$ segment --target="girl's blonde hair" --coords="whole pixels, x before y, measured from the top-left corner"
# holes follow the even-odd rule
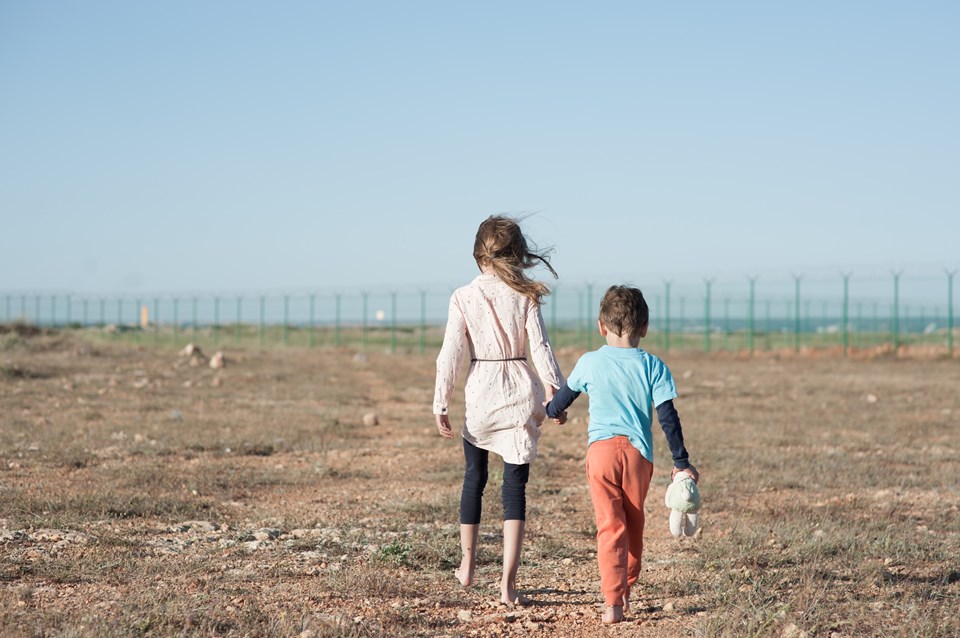
[[[533,267],[539,261],[557,278],[559,277],[547,258],[549,251],[538,252],[537,247],[529,245],[520,228],[518,220],[505,216],[491,216],[480,224],[476,236],[473,255],[479,267],[489,265],[495,274],[509,286],[539,304],[543,303],[542,298],[551,292],[545,284],[528,277],[525,271]]]

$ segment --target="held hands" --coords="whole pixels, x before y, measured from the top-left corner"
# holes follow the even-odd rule
[[[691,475],[692,479],[695,483],[699,483],[699,478],[700,478],[698,470],[692,465],[687,468],[682,470],[675,467],[672,469],[671,480],[675,477],[678,472],[685,471]]]
[[[440,434],[443,438],[450,439],[453,437],[453,432],[448,415],[440,414],[435,416],[436,424]]]
[[[554,423],[558,425],[562,425],[566,423],[567,419],[567,411],[563,411],[559,417],[552,419]],[[548,400],[543,402],[543,406],[546,407],[550,402],[549,398]]]

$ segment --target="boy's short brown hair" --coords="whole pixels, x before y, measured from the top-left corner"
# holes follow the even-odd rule
[[[649,323],[649,309],[641,291],[637,288],[619,285],[609,287],[601,301],[599,319],[608,329],[619,336],[631,337],[637,334]]]

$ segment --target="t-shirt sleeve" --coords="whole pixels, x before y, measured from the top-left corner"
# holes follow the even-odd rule
[[[586,378],[589,370],[589,362],[585,355],[579,359],[573,370],[567,378],[566,383],[570,390],[577,393],[581,393],[587,390],[586,386],[587,382]]]
[[[652,378],[652,399],[655,407],[667,401],[678,397],[673,377],[668,367],[658,357],[655,360]]]

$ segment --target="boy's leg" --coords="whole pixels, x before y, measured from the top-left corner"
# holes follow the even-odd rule
[[[644,502],[652,479],[653,465],[632,446],[624,452],[623,484],[624,502],[624,511],[626,523],[628,552],[627,565],[627,592],[637,582],[641,569],[643,545],[643,535],[645,522],[644,513]]]
[[[597,555],[601,579],[601,588],[606,605],[613,607],[622,607],[627,585],[627,541],[623,502],[623,493],[620,485],[622,460],[617,438],[591,443],[587,453],[587,475],[597,524]]]
[[[504,515],[503,530],[503,574],[501,582],[501,602],[508,603],[524,602],[516,588],[516,577],[520,560],[525,522],[525,491],[529,476],[529,464],[516,465],[504,462],[502,494]]]
[[[463,442],[465,462],[465,469],[460,508],[461,538],[462,557],[460,566],[454,573],[463,586],[471,586],[473,579],[476,562],[476,554],[483,493],[488,477],[488,451],[475,447],[464,438]]]

